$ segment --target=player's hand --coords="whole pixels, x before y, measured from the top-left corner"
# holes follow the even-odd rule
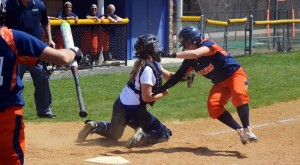
[[[77,48],[79,47],[73,47],[75,48],[70,48],[70,50],[72,50],[75,54],[75,58],[73,59],[77,61],[77,63],[81,63],[80,62],[83,57],[83,54],[81,50],[82,49]]]
[[[48,43],[49,46],[53,48],[55,48],[56,44],[52,41],[54,40],[49,40]]]
[[[169,92],[168,93],[168,89],[166,90],[162,93],[164,95],[162,96],[167,96]]]
[[[176,53],[174,52],[169,52],[161,51],[156,52],[161,56],[164,57],[176,58]]]

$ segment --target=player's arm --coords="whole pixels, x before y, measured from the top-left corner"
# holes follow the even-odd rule
[[[152,86],[153,85],[147,84],[141,84],[141,94],[142,94],[141,96],[144,102],[152,102],[156,101],[160,99],[168,94],[168,90],[165,90],[164,92],[156,94],[157,95],[153,95]]]
[[[38,39],[24,32],[16,30],[12,30],[13,32],[14,42],[19,56],[23,56],[20,59],[22,63],[27,64],[31,64],[33,63],[29,63],[29,58],[33,59],[33,58],[52,63],[59,65],[67,65],[74,61],[75,60],[81,60],[82,54],[81,50],[77,48],[72,49],[74,50],[64,49],[55,49],[48,46],[44,43]]]
[[[116,15],[115,16],[116,18],[114,19],[118,22],[123,22],[123,19],[120,17]]]
[[[117,23],[118,21],[110,16],[109,16],[105,19],[107,19],[112,23]]]
[[[176,58],[185,59],[194,59],[199,58],[206,55],[211,51],[210,48],[211,47],[204,46],[200,46],[202,47],[192,50],[188,50],[180,52],[177,52],[176,54]]]
[[[67,49],[54,49],[48,46],[44,49],[44,50],[39,57],[39,60],[44,61],[45,61],[59,65],[63,65],[64,66],[69,64],[74,61],[76,54],[74,51]]]
[[[184,60],[182,64],[178,70],[177,70],[175,74],[171,76],[169,80],[157,91],[154,92],[154,94],[160,93],[170,88],[175,85],[180,81],[181,81],[182,77],[184,77],[187,72],[190,68],[190,60]]]
[[[171,76],[172,77],[174,74],[174,72],[171,72],[163,68],[162,69],[163,78],[166,80],[169,80]]]
[[[86,19],[92,19],[98,21],[96,22],[101,22],[101,18],[100,20],[97,16],[86,15]]]

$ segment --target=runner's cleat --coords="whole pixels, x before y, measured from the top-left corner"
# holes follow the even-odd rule
[[[257,142],[257,137],[255,135],[252,131],[250,127],[248,126],[249,127],[245,128],[244,132],[247,137],[248,141],[251,142]]]
[[[239,128],[241,129],[237,129],[238,134],[240,137],[240,139],[243,145],[246,145],[248,141],[247,135],[245,133],[244,128]]]

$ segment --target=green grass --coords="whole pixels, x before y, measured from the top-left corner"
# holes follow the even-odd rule
[[[51,80],[51,88],[53,100],[52,109],[57,115],[57,119],[39,119],[36,115],[33,93],[34,89],[31,81],[25,83],[24,97],[26,102],[25,108],[25,121],[48,121],[52,122],[63,121],[83,121],[87,119],[102,120],[110,120],[113,104],[115,100],[128,80],[129,72],[84,77],[80,77],[80,84],[86,109],[89,113],[87,118],[80,118],[78,114],[79,110],[73,78],[68,78],[56,80]],[[299,68],[300,56],[300,52],[294,52],[292,53],[280,53],[255,55],[240,57],[236,57],[242,64],[248,75],[249,79],[249,94],[251,99],[250,108],[255,108],[280,102],[298,99],[300,98],[300,89],[298,85],[300,81],[300,72]],[[192,88],[187,88],[186,83],[180,83],[169,90],[170,95],[156,102],[154,106],[149,108],[149,111],[156,116],[162,121],[179,120],[187,120],[197,118],[208,117],[206,106],[207,96],[211,86],[211,81],[201,76],[196,76]],[[230,101],[227,105],[227,109],[232,112],[236,112]],[[174,67],[172,68],[165,68],[175,72],[178,69]]]

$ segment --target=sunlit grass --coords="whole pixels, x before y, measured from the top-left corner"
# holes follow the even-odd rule
[[[248,75],[249,79],[249,94],[251,99],[250,108],[258,107],[291,100],[300,99],[300,90],[299,86],[300,78],[300,71],[299,67],[300,57],[300,52],[287,53],[263,54],[240,57],[236,57],[242,64]],[[73,78],[67,78],[56,80],[51,80],[51,88],[53,100],[52,109],[57,115],[57,119],[49,119],[49,121],[84,121],[85,119],[104,120],[110,120],[113,104],[116,99],[128,80],[129,72],[123,72],[121,73],[80,77],[80,84],[86,109],[89,113],[88,118],[80,118],[78,114],[79,110]],[[181,83],[170,89],[169,95],[161,100],[157,101],[153,107],[148,110],[162,121],[171,120],[185,120],[204,117],[208,117],[206,105],[207,96],[211,86],[211,81],[200,76],[196,76],[194,83],[192,88],[187,88],[186,83]],[[25,90],[23,95],[26,101],[25,112],[25,120],[36,121],[45,121],[46,119],[37,119],[33,95],[33,86],[32,82],[25,82]],[[233,112],[235,110],[230,101],[227,106],[228,110]],[[177,67],[165,68],[173,71],[177,71]]]

